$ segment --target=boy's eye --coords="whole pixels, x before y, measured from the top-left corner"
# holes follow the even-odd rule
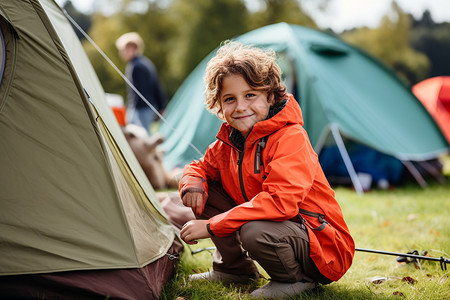
[[[246,96],[248,98],[253,97],[256,95],[252,93],[247,93]]]
[[[231,97],[227,97],[229,98],[225,98],[223,101],[224,103],[232,101],[234,99]]]

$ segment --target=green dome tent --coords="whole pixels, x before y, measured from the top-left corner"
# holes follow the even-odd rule
[[[45,298],[54,299],[158,299],[164,284],[174,269],[173,255],[180,251],[181,245],[152,188],[123,135],[105,99],[105,94],[83,49],[70,24],[57,4],[51,0],[1,0],[0,5],[0,224],[0,296],[5,299]]]
[[[406,86],[397,78],[395,74],[370,56],[332,36],[321,32],[296,25],[280,23],[257,29],[233,39],[244,43],[273,49],[277,52],[279,64],[283,71],[288,92],[293,93],[299,102],[303,112],[304,124],[313,145],[318,153],[327,145],[337,145],[341,157],[357,191],[363,191],[345,146],[345,140],[353,141],[400,160],[411,170],[419,181],[424,182],[410,161],[423,161],[435,158],[441,153],[448,150],[448,145],[429,114]],[[166,110],[167,124],[162,124],[160,132],[166,136],[165,148],[166,152],[165,163],[168,168],[183,165],[201,157],[196,149],[203,153],[213,140],[221,124],[217,117],[207,112],[204,106],[204,85],[202,80],[206,64],[216,51],[207,56],[188,77],[171,100]]]

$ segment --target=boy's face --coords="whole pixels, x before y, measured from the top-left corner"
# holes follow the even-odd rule
[[[243,76],[239,75],[229,75],[224,78],[222,84],[222,89],[219,97],[221,108],[221,113],[229,125],[241,132],[244,137],[248,135],[253,126],[258,122],[266,119],[270,107],[273,103],[269,102],[267,92],[259,91],[255,90],[247,84]]]

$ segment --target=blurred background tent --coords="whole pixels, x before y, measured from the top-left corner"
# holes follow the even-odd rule
[[[412,87],[412,91],[423,104],[435,120],[450,145],[450,76],[437,76],[422,81],[416,84]]]
[[[128,145],[116,120],[105,99],[105,93],[74,31],[58,5],[53,0],[1,0],[0,5],[0,166],[0,298],[7,299],[109,299],[158,299],[165,283],[173,271],[176,256],[182,247],[151,186]]]
[[[343,177],[352,183],[358,192],[362,192],[364,188],[357,173],[368,174],[371,180],[394,184],[399,181],[405,165],[421,185],[426,185],[425,180],[412,162],[418,161],[425,162],[435,159],[442,153],[448,151],[448,145],[439,129],[426,110],[399,78],[389,69],[369,55],[330,35],[301,26],[284,23],[280,23],[256,29],[234,39],[244,43],[274,49],[278,55],[278,61],[284,73],[284,79],[290,93],[294,94],[302,109],[305,122],[304,126],[308,133],[313,146],[320,155],[323,168],[329,179],[337,178],[341,182]],[[207,62],[214,54],[214,50],[195,69],[187,78],[171,100],[166,110],[167,124],[161,124],[160,132],[167,137],[163,145],[166,151],[165,162],[167,168],[180,167],[200,157],[210,143],[214,141],[221,122],[217,117],[207,112],[204,106],[204,84],[202,79]]]

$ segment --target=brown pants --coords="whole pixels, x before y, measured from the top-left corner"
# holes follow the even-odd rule
[[[266,221],[251,221],[243,225],[240,230],[225,237],[211,237],[217,249],[213,255],[213,269],[222,272],[232,274],[251,274],[258,271],[252,259],[256,260],[270,276],[272,280],[284,282],[296,282],[304,279],[326,284],[332,282],[319,272],[309,255],[309,236],[303,224],[287,220],[282,222]],[[208,219],[232,208],[237,205],[230,196],[225,192],[220,184],[216,183],[209,184],[208,199],[203,214],[198,219]]]

